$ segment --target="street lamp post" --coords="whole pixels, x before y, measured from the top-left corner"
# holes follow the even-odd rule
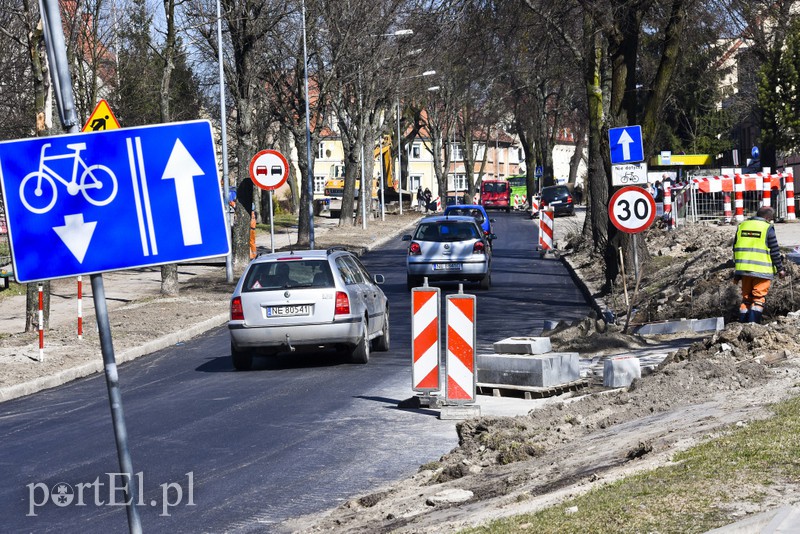
[[[223,59],[222,36],[221,7],[221,0],[217,0],[217,26],[218,48],[218,59],[220,86],[220,102],[222,157],[225,211],[225,220],[229,234],[231,230],[229,202],[230,187],[229,182],[227,146],[225,89]],[[233,282],[232,257],[232,250],[226,257],[226,281],[229,283]]]
[[[314,218],[313,195],[314,188],[313,179],[313,172],[311,156],[310,114],[309,105],[308,66],[306,38],[306,17],[305,2],[302,0],[302,17],[303,27],[302,31],[303,43],[304,69],[305,105],[306,136],[307,152],[307,184],[309,223],[309,248],[313,250],[315,246],[314,233]]]
[[[397,177],[399,200],[400,205],[399,210],[400,215],[403,215],[402,200],[402,162],[401,158],[402,150],[402,141],[400,125],[400,116],[401,112],[400,103],[400,93],[398,85],[397,98],[397,123],[398,145],[398,160]],[[433,70],[429,70],[417,75],[406,77],[402,77],[398,80],[404,80],[435,75],[437,71]],[[438,85],[435,89],[430,90],[438,90]],[[410,157],[406,160],[410,162]]]

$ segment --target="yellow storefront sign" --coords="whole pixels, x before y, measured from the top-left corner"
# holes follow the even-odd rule
[[[83,132],[112,130],[122,128],[114,115],[105,99],[101,99],[98,103],[93,112],[82,129]]]
[[[711,154],[702,154],[680,155],[672,154],[663,160],[661,155],[653,156],[650,161],[650,166],[711,166],[712,162]]]

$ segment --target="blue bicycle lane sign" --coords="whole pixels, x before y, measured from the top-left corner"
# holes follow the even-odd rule
[[[26,282],[164,264],[226,255],[231,251],[210,123],[206,121],[185,122],[0,142],[0,182],[5,206],[15,279]]]

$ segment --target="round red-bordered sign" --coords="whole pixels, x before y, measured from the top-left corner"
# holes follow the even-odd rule
[[[621,231],[628,233],[638,233],[648,228],[654,222],[656,211],[655,202],[651,194],[644,188],[635,186],[627,186],[618,190],[610,199],[608,208],[610,221]]]
[[[289,167],[287,159],[279,152],[275,150],[262,150],[255,155],[251,161],[249,169],[251,180],[260,188],[266,190],[273,190],[279,188],[286,182],[289,172]]]

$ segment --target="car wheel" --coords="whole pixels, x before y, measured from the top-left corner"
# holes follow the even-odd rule
[[[353,363],[365,364],[368,363],[370,355],[370,343],[368,337],[367,322],[365,317],[362,323],[362,328],[361,337],[352,352],[350,358]]]
[[[488,290],[491,286],[491,275],[492,274],[488,273],[481,279],[480,284],[480,288],[484,290]]]
[[[233,365],[236,370],[241,371],[246,371],[252,369],[252,355],[246,352],[240,351],[236,349],[231,342],[231,356]]]
[[[380,336],[373,340],[373,347],[375,351],[385,352],[390,350],[390,330],[389,311],[388,306],[385,312],[383,329]]]

